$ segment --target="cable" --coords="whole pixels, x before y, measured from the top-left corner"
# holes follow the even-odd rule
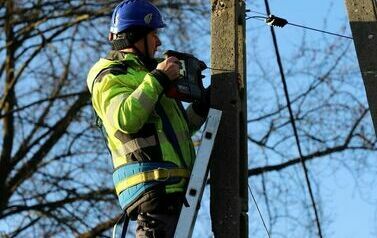
[[[208,67],[208,65],[206,69],[210,69],[216,71],[231,72],[235,72],[235,70],[226,69],[216,68]]]
[[[268,18],[264,16],[250,16],[248,17],[244,20],[255,19],[256,19],[264,21]]]
[[[298,150],[301,164],[304,170],[305,178],[309,193],[311,201],[315,215],[316,223],[318,231],[318,237],[322,238],[322,231],[317,210],[309,178],[308,174],[308,170],[304,161],[302,151],[298,134],[297,129],[294,118],[288,91],[287,83],[286,81],[282,63],[279,51],[276,37],[275,32],[273,27],[270,27],[274,46],[280,73],[283,86],[288,109],[290,118]],[[267,14],[270,15],[270,10],[268,0],[264,0]]]
[[[253,194],[249,184],[248,185],[249,191],[251,195],[253,200],[258,212],[261,219],[266,232],[269,238],[271,238],[271,237],[268,230],[265,222],[260,210],[255,198]]]
[[[291,25],[297,27],[298,27],[310,30],[319,32],[327,34],[336,36],[349,39],[353,40],[353,38],[349,36],[343,35],[336,33],[326,31],[305,26],[292,23],[287,22],[289,23],[286,24]]]
[[[259,20],[264,19],[267,24],[271,26],[278,26],[283,27],[285,24],[300,28],[306,29],[322,33],[326,34],[340,37],[353,40],[353,38],[349,36],[344,35],[323,30],[305,26],[303,25],[292,23],[288,22],[286,19],[274,16],[269,14],[269,16],[267,16],[263,14],[264,15],[258,16],[250,16],[245,19],[247,20],[251,19],[255,19]],[[286,21],[284,25],[276,25],[276,23],[274,23],[274,20],[282,20]],[[251,11],[249,12],[254,12],[260,14],[262,14],[258,12],[249,10]]]

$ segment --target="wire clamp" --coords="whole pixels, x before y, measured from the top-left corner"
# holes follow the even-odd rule
[[[267,17],[265,21],[266,23],[267,24],[271,26],[284,27],[287,23],[288,25],[288,21],[286,19],[274,16],[275,15],[269,15],[269,17]]]

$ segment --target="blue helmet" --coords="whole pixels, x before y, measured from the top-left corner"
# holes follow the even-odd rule
[[[151,3],[147,0],[125,0],[116,7],[113,13],[111,23],[110,32],[116,34],[123,32],[130,28],[141,27],[152,29],[163,28],[165,25],[162,19],[160,11]]]

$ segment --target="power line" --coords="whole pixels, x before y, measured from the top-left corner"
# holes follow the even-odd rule
[[[353,40],[353,38],[349,36],[336,33],[332,32],[305,26],[303,25],[288,22],[287,20],[283,18],[277,17],[273,15],[266,16],[266,15],[256,11],[249,10],[250,12],[254,12],[255,13],[260,14],[260,16],[250,16],[246,18],[246,20],[253,19],[262,20],[262,19],[269,25],[275,26],[279,26],[279,25],[274,25],[274,23],[270,24],[267,22],[273,22],[273,20],[277,19],[281,19],[287,22],[284,25],[286,24],[289,25],[296,27],[305,29],[322,33],[326,34],[340,37]],[[282,26],[280,26],[280,27],[284,27]]]
[[[353,38],[352,37],[340,34],[327,31],[322,30],[309,27],[297,24],[287,22],[289,23],[286,24],[291,25],[297,27],[306,29],[314,31],[323,33],[336,36],[349,39],[353,40]]]
[[[322,238],[322,232],[318,214],[315,201],[310,182],[307,168],[304,160],[303,159],[303,155],[298,134],[296,125],[291,106],[291,102],[289,96],[287,84],[279,51],[276,37],[275,32],[273,27],[270,27],[276,56],[283,85],[286,100],[290,118],[290,121],[292,125],[293,131],[299,154],[301,164],[304,170],[305,178],[309,193],[313,209],[315,214],[315,218],[319,237]],[[264,0],[267,14],[270,15],[270,10],[268,0]]]
[[[269,238],[270,238],[270,235],[267,227],[263,217],[260,210],[255,198],[253,194],[249,184],[248,185],[249,191],[251,195],[253,200],[258,212],[261,219],[266,232]]]
[[[235,70],[228,69],[216,68],[208,67],[207,65],[207,69],[208,69],[216,71],[231,72],[235,72]]]
[[[260,15],[265,16],[265,13],[257,11],[251,9],[247,9],[246,12],[252,12]]]

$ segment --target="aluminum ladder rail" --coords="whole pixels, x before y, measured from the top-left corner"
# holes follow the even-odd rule
[[[215,139],[220,122],[222,112],[216,109],[210,108],[207,119],[201,142],[192,171],[185,196],[186,200],[182,207],[177,225],[174,236],[174,238],[191,238],[203,193],[207,180],[208,175],[210,158]]]

